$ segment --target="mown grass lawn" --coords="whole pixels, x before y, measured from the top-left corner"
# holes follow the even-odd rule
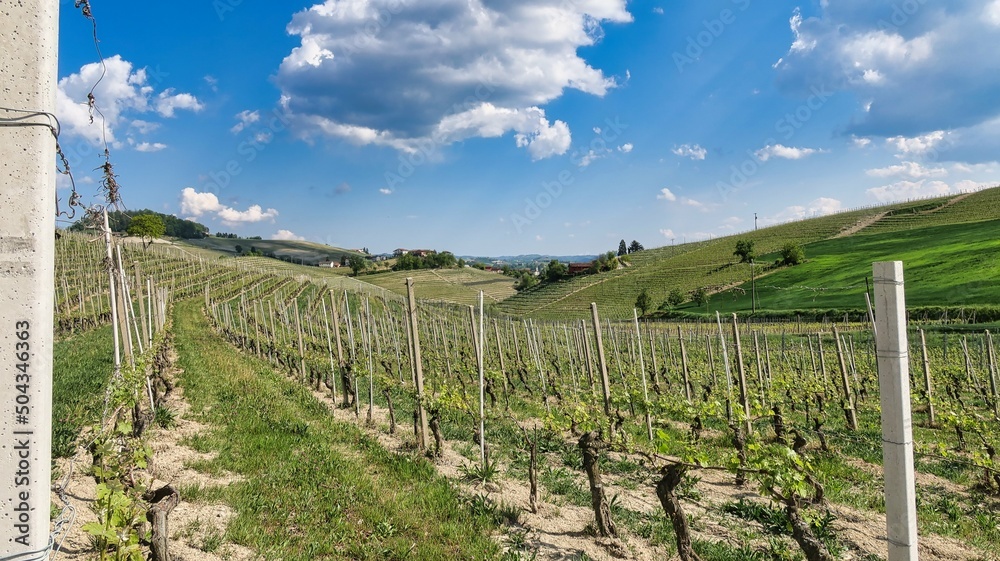
[[[219,452],[213,467],[241,475],[246,479],[214,493],[238,512],[228,530],[228,539],[260,552],[266,559],[490,559],[499,556],[499,548],[490,537],[493,526],[484,516],[474,516],[454,488],[421,457],[389,452],[354,426],[334,421],[326,408],[303,387],[275,373],[266,363],[244,356],[213,333],[196,302],[179,303],[175,310],[176,343],[182,372],[180,382],[194,413],[216,429],[192,440],[198,450]]]

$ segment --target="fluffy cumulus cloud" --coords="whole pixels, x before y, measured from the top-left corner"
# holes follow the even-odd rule
[[[672,149],[672,153],[678,156],[684,157],[688,157],[693,160],[704,160],[707,155],[707,150],[697,144],[691,145],[683,144]]]
[[[662,188],[657,196],[657,199],[669,201],[673,202],[677,200],[676,195],[668,188]]]
[[[1000,6],[996,0],[958,0],[946,2],[931,2],[927,0],[840,0],[836,2],[822,2],[818,16],[805,18],[796,10],[789,20],[794,38],[786,54],[775,65],[780,86],[785,90],[806,93],[816,86],[854,93],[859,102],[858,112],[846,131],[860,136],[909,137],[975,126],[1000,115],[1000,57],[996,57],[996,45],[1000,38],[1000,27],[997,23]]]
[[[868,189],[865,194],[879,202],[889,202],[902,200],[952,195],[967,192],[974,192],[985,188],[997,186],[997,182],[984,182],[967,179],[961,180],[950,184],[939,180],[920,179],[915,181],[903,180],[883,186]]]
[[[907,177],[916,179],[934,177],[942,177],[948,174],[947,169],[939,167],[928,168],[917,162],[909,161],[905,161],[898,164],[880,168],[870,169],[866,171],[867,175],[874,177]]]
[[[189,187],[182,190],[180,200],[182,214],[196,219],[206,216],[212,217],[217,219],[227,226],[235,226],[243,224],[269,221],[273,223],[279,212],[272,208],[264,209],[259,205],[253,205],[242,211],[222,204],[214,193],[208,192],[198,192]]]
[[[787,207],[775,215],[760,219],[761,225],[770,225],[831,214],[844,210],[841,200],[825,197],[820,197],[804,205],[794,205]]]
[[[758,159],[762,161],[766,161],[772,158],[778,158],[796,160],[804,158],[817,153],[822,153],[823,150],[808,148],[788,147],[781,144],[775,144],[766,146],[755,153]]]
[[[287,241],[305,241],[305,237],[294,234],[292,231],[286,229],[282,229],[272,235],[272,239],[276,240]]]
[[[572,141],[567,123],[547,117],[541,106],[560,97],[567,88],[602,97],[618,83],[590,65],[576,51],[594,44],[603,36],[602,25],[631,22],[625,0],[515,0],[507,3],[488,0],[435,0],[430,3],[409,3],[396,0],[327,0],[295,15],[286,30],[301,41],[281,63],[275,80],[283,93],[283,107],[305,137],[322,136],[341,139],[355,144],[385,146],[410,153],[477,137],[493,138],[513,133],[515,143],[536,160],[566,153]]]
[[[252,111],[248,110],[244,110],[236,115],[237,123],[230,129],[232,133],[237,134],[243,131],[244,129],[260,120],[260,113],[256,110]]]
[[[155,85],[159,81],[145,68],[134,68],[133,64],[117,54],[105,60],[106,72],[100,63],[85,64],[79,71],[59,79],[57,93],[57,114],[62,124],[64,135],[81,138],[95,145],[101,145],[106,137],[108,142],[117,148],[123,145],[119,133],[123,131],[126,139],[131,139],[137,150],[150,151],[157,143],[136,143],[131,135],[144,135],[154,131],[159,127],[159,123],[133,118],[140,115],[157,114],[165,118],[175,117],[178,110],[197,112],[203,109],[203,105],[195,96],[168,88],[157,93]],[[88,94],[95,84],[94,96],[100,113],[94,110],[91,124],[92,113],[88,103]]]

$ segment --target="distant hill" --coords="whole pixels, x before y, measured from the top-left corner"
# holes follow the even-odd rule
[[[553,259],[563,262],[589,262],[596,259],[598,255],[561,255],[523,254],[525,255],[507,256],[458,256],[468,261],[477,261],[487,263],[500,262],[511,265],[513,267],[527,267],[537,265],[541,266],[548,263]]]
[[[1000,187],[974,193],[879,206],[778,225],[714,240],[650,249],[630,255],[630,266],[601,274],[576,277],[530,289],[500,302],[497,311],[517,316],[567,319],[588,317],[590,302],[597,302],[603,318],[630,318],[638,294],[646,288],[655,308],[665,301],[671,290],[678,289],[688,298],[695,289],[704,288],[712,295],[708,306],[697,309],[686,303],[680,310],[713,317],[716,310],[750,312],[750,272],[748,264],[739,264],[733,253],[737,239],[753,239],[761,266],[772,263],[783,245],[790,243],[804,246],[807,264],[758,272],[757,291],[764,309],[777,313],[798,309],[864,309],[865,270],[870,272],[871,260],[905,259],[905,267],[922,284],[908,285],[908,302],[929,305],[1000,305],[1000,292],[982,289],[987,284],[1000,285],[1000,272],[995,255],[1000,255],[1000,244],[995,244],[1000,223],[972,225],[1000,219]],[[849,296],[835,290],[847,287],[852,291]],[[918,274],[923,266],[936,274]],[[766,287],[775,292],[771,297],[761,292]]]
[[[186,240],[188,244],[205,249],[212,250],[226,254],[236,255],[240,253],[237,247],[245,253],[255,249],[267,256],[305,265],[316,265],[322,261],[332,261],[339,262],[342,256],[349,258],[354,255],[365,255],[356,251],[304,241],[266,240],[209,237],[195,240]]]

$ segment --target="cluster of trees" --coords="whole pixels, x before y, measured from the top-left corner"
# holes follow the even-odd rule
[[[405,254],[397,258],[396,263],[392,269],[396,271],[428,269],[453,268],[458,266],[459,262],[453,253],[446,251],[429,253],[425,256],[421,256],[410,253]]]
[[[775,261],[775,266],[787,265],[791,266],[799,264],[805,261],[805,253],[801,245],[789,242],[784,245],[781,250],[781,257]],[[757,256],[755,248],[755,241],[747,239],[739,239],[736,244],[734,255],[740,258],[740,263],[753,263]]]
[[[618,256],[612,250],[599,256],[592,262],[591,273],[599,273],[613,270],[617,268],[619,264]]]
[[[618,249],[617,256],[621,256],[642,251],[645,249],[642,244],[635,240],[632,241],[631,244],[626,245],[624,238],[620,242]]]
[[[249,251],[245,252],[243,247],[238,244],[234,248],[238,255],[253,256],[263,256],[266,254],[254,246],[250,247]],[[273,256],[272,254],[268,256]]]
[[[109,226],[114,233],[127,234],[134,219],[139,216],[152,216],[158,218],[163,227],[163,232],[156,237],[166,236],[187,239],[199,239],[207,237],[209,233],[208,227],[199,223],[152,211],[147,209],[132,211],[114,211],[108,213]],[[72,231],[83,231],[99,229],[103,226],[85,218],[78,221],[68,228]],[[148,223],[151,219],[145,218],[142,220]]]
[[[689,300],[698,307],[707,306],[710,296],[707,288],[699,287],[686,296],[678,287],[671,290],[666,299],[660,306],[660,310],[670,310]],[[774,267],[785,265],[790,266],[797,265],[805,261],[805,252],[801,245],[789,242],[782,247],[779,258],[775,260]],[[739,239],[735,245],[734,256],[738,257],[740,263],[754,263],[757,256],[754,240],[746,239]],[[635,307],[645,315],[652,305],[648,290],[644,288],[636,298]]]

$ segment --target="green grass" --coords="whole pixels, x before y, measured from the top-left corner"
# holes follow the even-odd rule
[[[514,295],[514,279],[506,276],[471,268],[457,269],[423,270],[391,272],[360,276],[359,280],[381,287],[401,295],[406,295],[405,279],[411,276],[414,280],[414,289],[416,297],[423,300],[434,300],[466,305],[477,305],[479,291],[483,290],[486,303],[501,301]]]
[[[278,257],[285,257],[309,265],[314,265],[322,260],[339,261],[342,256],[350,257],[356,255],[364,255],[356,251],[334,247],[322,244],[303,241],[262,240],[237,239],[209,237],[195,240],[184,240],[184,244],[228,254],[236,255],[236,245],[241,246],[242,250],[246,252],[250,251],[252,247],[266,254],[273,254]]]
[[[781,277],[782,272],[762,278],[757,293],[767,298],[760,285],[821,287],[863,285],[865,266],[870,276],[871,255],[879,255],[878,259],[902,259],[928,267],[929,274],[946,273],[940,288],[926,294],[926,301],[937,305],[936,294],[949,294],[949,302],[963,303],[963,297],[970,296],[973,303],[990,298],[984,286],[954,276],[965,267],[974,266],[965,276],[969,279],[987,269],[977,258],[990,259],[977,250],[996,247],[985,242],[992,237],[979,222],[1000,219],[1000,188],[981,191],[960,199],[953,196],[868,208],[779,225],[708,241],[650,249],[630,256],[630,266],[598,275],[586,275],[529,290],[503,301],[498,307],[501,313],[545,319],[585,319],[589,317],[591,302],[597,302],[602,318],[623,319],[630,317],[638,294],[646,288],[656,306],[665,301],[670,291],[676,288],[687,294],[701,286],[713,292],[726,291],[749,280],[750,272],[746,265],[737,265],[733,253],[737,239],[746,238],[754,241],[761,261],[773,262],[784,243],[805,245],[809,260],[837,276],[809,275],[805,280]],[[814,298],[830,296],[827,292],[798,290],[781,292],[761,303],[781,309],[813,303]],[[749,299],[730,293],[714,295],[709,309],[694,310],[689,304],[682,311],[705,313],[716,308],[750,310]],[[922,237],[919,244],[913,241],[925,228],[952,227],[977,231],[977,235],[956,234],[955,239],[939,240],[932,236]],[[889,214],[852,236],[834,238],[840,233],[884,212]],[[849,269],[837,268],[844,263],[822,263],[818,258],[833,251],[842,252],[841,259],[851,261]],[[857,303],[857,292],[839,295],[854,309],[863,309],[864,302]],[[884,234],[878,239],[881,247],[869,246],[870,232]],[[968,241],[976,242],[971,248],[964,245]],[[805,284],[786,284],[794,281],[809,282]]]
[[[498,546],[489,538],[493,525],[486,515],[474,515],[447,481],[436,474],[433,466],[421,458],[390,453],[356,427],[334,421],[327,410],[303,388],[277,375],[267,364],[240,354],[212,332],[195,302],[179,304],[175,311],[176,342],[183,372],[180,382],[194,412],[216,428],[209,434],[199,436],[199,447],[218,450],[217,467],[246,477],[222,492],[237,513],[228,530],[226,538],[258,551],[264,558],[299,559],[485,559],[499,556]]]
[[[110,326],[57,341],[54,346],[53,381],[53,457],[68,457],[74,453],[75,442],[82,428],[99,420],[104,390],[113,368],[113,352]]]
[[[895,232],[853,236],[814,243],[805,247],[808,258],[806,263],[781,270],[757,280],[757,310],[864,309],[865,278],[871,279],[873,261],[903,260],[906,285],[907,306],[967,306],[1000,304],[1000,296],[995,289],[995,280],[1000,273],[1000,238],[995,237],[1000,219],[969,224],[954,224],[909,230],[904,237]],[[748,311],[751,306],[748,284],[739,287],[744,294],[716,294],[708,305],[710,310],[726,313]]]

